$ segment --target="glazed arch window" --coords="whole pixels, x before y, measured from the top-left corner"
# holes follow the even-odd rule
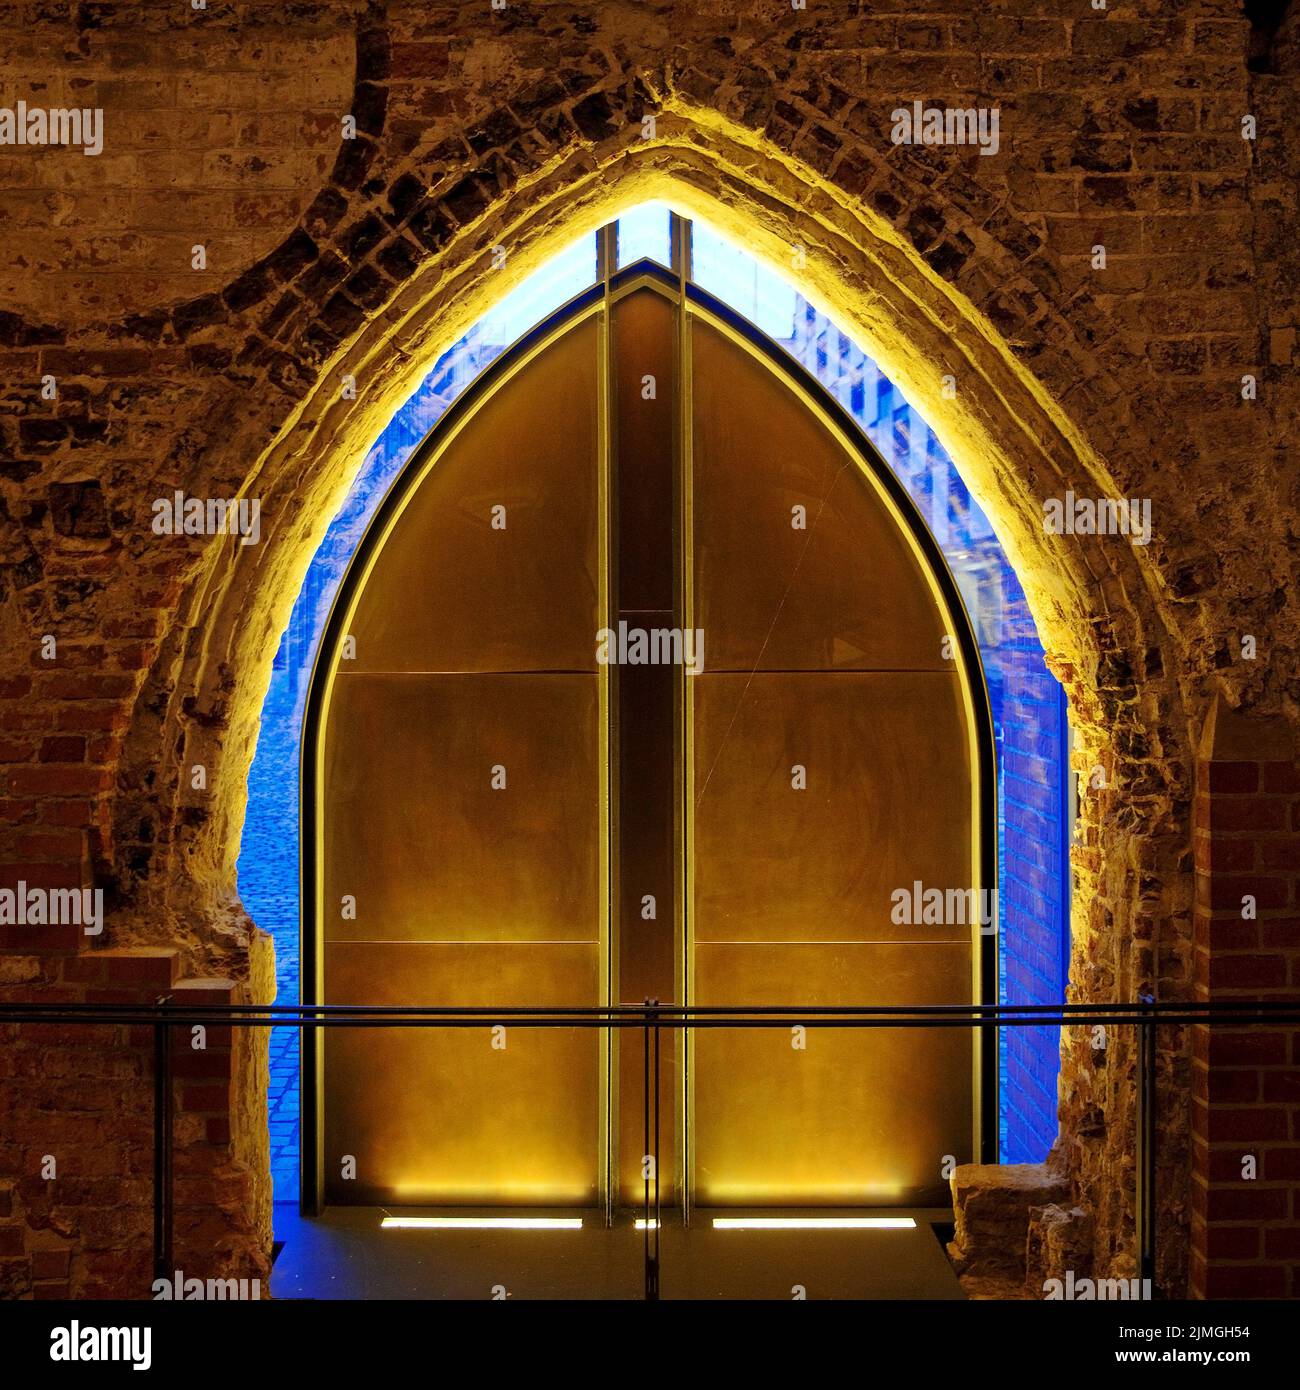
[[[297,680],[304,740],[304,997],[339,1002],[590,1004],[655,997],[703,1004],[953,1002],[1008,994],[1008,960],[991,931],[892,923],[891,893],[913,883],[989,888],[1032,847],[1045,885],[1062,871],[1065,841],[1043,796],[1030,823],[1005,765],[1008,742],[1064,733],[1063,702],[1028,702],[1007,650],[1036,678],[1032,622],[1016,623],[1014,575],[954,472],[941,489],[933,439],[871,363],[794,291],[713,234],[650,204],[567,258],[571,281],[588,259],[595,282],[483,371],[450,364],[421,402],[439,421],[421,444],[418,421],[388,494],[339,517],[333,575],[319,578],[307,649],[333,596],[310,700]],[[409,1033],[333,1042],[307,1061],[307,1200],[612,1203],[640,1191],[633,1128],[639,1077],[612,1037],[562,1031],[515,1047],[505,1068]],[[704,1035],[671,1062],[675,1098],[664,1192],[707,1204],[923,1201],[937,1196],[933,1154],[1016,1156],[995,1079],[1050,1054],[1043,1045],[1000,1060],[957,1033],[882,1045],[836,1035],[834,1065],[820,1068],[765,1034]],[[601,664],[594,638],[600,629],[702,632],[703,667]],[[370,1181],[331,1189],[325,1156],[346,1140]],[[355,639],[355,661],[331,654],[343,634]],[[889,446],[893,468],[863,438],[863,428]],[[347,894],[358,904],[350,919],[330,910]],[[1039,914],[1065,940],[1050,903]],[[406,1078],[392,1095],[375,1077]],[[829,392],[796,366],[810,361]],[[836,1077],[862,1078],[848,1097]],[[900,1106],[914,1119],[900,1140]]]

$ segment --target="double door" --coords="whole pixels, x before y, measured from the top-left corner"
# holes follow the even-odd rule
[[[327,1202],[563,1207],[636,1205],[643,1192],[645,1090],[641,1031],[514,1026],[508,1010],[656,1001],[705,1007],[960,1004],[979,996],[979,922],[913,921],[918,889],[979,889],[978,676],[956,635],[965,620],[913,517],[822,400],[718,306],[645,265],[603,286],[501,362],[419,450],[373,524],[344,583],[310,706],[311,988],[324,1002],[502,1009],[498,1022],[469,1029],[328,1030],[307,1079],[318,1088],[317,1189]],[[973,1157],[978,1051],[968,1031],[791,1027],[710,1029],[661,1035],[658,1170],[662,1198],[710,1206],[886,1206],[938,1200],[948,1164]]]

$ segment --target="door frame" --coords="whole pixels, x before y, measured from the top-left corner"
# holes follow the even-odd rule
[[[959,652],[974,758],[975,861],[981,887],[997,889],[997,769],[992,713],[976,634],[954,576],[917,505],[856,421],[805,367],[736,310],[689,279],[689,259],[678,252],[673,270],[644,259],[611,273],[607,250],[599,277],[591,286],[533,326],[471,382],[428,432],[393,479],[350,558],[335,595],[318,646],[304,702],[300,773],[300,902],[301,1002],[306,1007],[324,1002],[319,794],[322,783],[321,757],[330,686],[352,606],[407,499],[475,412],[545,347],[588,315],[602,314],[601,429],[608,433],[608,310],[613,300],[647,284],[679,305],[683,325],[689,312],[698,313],[748,348],[793,389],[833,433],[884,496],[898,524],[913,544],[952,622]],[[323,1055],[319,1028],[306,1028],[301,1039],[300,1211],[317,1216],[323,1209]],[[998,1160],[999,1077],[997,1029],[982,1026],[973,1052],[973,1151],[982,1163]],[[972,995],[981,1004],[996,1003],[998,932],[981,933],[975,923]],[[609,1029],[600,1031],[604,1075],[601,1170],[605,1178],[604,1206],[609,1217],[611,1197]],[[689,1124],[681,1123],[677,1166],[684,1213],[689,1211]],[[689,408],[689,358],[678,355],[683,420]],[[683,1066],[678,1101],[683,1122],[689,1115],[688,1066]],[[678,446],[685,460],[684,479],[689,482],[689,431],[683,428]],[[690,927],[684,923],[679,942],[684,978],[689,979],[686,953]],[[680,241],[680,219],[675,218],[674,246]],[[602,487],[608,487],[608,464],[601,469]],[[678,895],[689,902],[689,878]],[[610,999],[608,973],[603,997]],[[610,951],[602,953],[608,972]],[[601,443],[608,460],[608,439]]]

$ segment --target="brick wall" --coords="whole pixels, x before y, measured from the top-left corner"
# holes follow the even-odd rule
[[[1300,1028],[1208,1029],[1195,1029],[1193,1072],[1193,1131],[1196,1156],[1192,1194],[1192,1289],[1210,1297],[1300,1297]],[[1212,1001],[1296,1000],[1300,991],[1300,761],[1292,731],[1282,723],[1255,727],[1230,711],[1220,711],[1207,733],[1197,768],[1195,849],[1197,874],[1196,949],[1197,998]]]
[[[66,1023],[0,1024],[0,1298],[149,1297],[153,1273],[155,1035],[150,1025]],[[207,1028],[202,1048],[195,1048],[189,1027],[173,1029],[174,1255],[175,1268],[208,1277],[268,1278],[270,1218],[265,1136],[241,1127],[237,1096],[240,1070],[265,1075],[265,1039],[251,1033],[235,1039],[230,1028]],[[187,1004],[240,1002],[249,996],[227,979],[177,980],[178,951],[128,947],[40,954],[0,953],[0,1004],[31,998],[50,1003],[150,1004],[169,996],[180,1009]]]

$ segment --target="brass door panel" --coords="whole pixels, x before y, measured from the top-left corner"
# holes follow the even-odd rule
[[[853,941],[970,940],[970,926],[893,923],[894,890],[923,886],[959,889],[973,884],[968,743],[958,678],[952,673],[801,673],[705,674],[690,682],[694,697],[694,940],[703,941]],[[803,1002],[798,976],[787,981],[787,1001]],[[806,789],[793,788],[794,768],[804,768]],[[869,992],[851,1002],[875,1003]],[[738,994],[724,1002],[745,1003]]]
[[[943,654],[944,623],[930,583],[905,534],[857,463],[811,410],[770,368],[708,323],[692,319],[693,482],[695,605],[694,625],[705,629],[707,670],[862,669],[942,670],[951,666]],[[805,528],[796,528],[794,507],[804,507]]]
[[[325,939],[510,941],[597,940],[600,919],[598,693],[596,676],[529,673],[520,675],[339,675],[334,686],[323,761],[328,797],[323,821]],[[355,898],[355,917],[342,916],[342,896]],[[441,1002],[438,994],[410,996],[410,1003]],[[505,788],[493,788],[494,767],[505,777]]]
[[[327,1200],[349,1203],[583,1205],[597,1200],[601,1118],[599,1036],[594,1030],[513,1027],[503,1016],[504,1034],[493,1035],[490,1027],[427,1030],[331,1029],[325,1034],[325,1173]],[[437,1002],[440,1006],[533,1007],[594,1004],[599,996],[599,948],[595,943],[424,942],[347,941],[326,946],[327,1002],[390,1005]],[[342,1179],[343,1156],[355,1156],[356,1178]]]
[[[594,665],[599,589],[599,451],[596,328],[588,319],[521,368],[479,407],[435,457],[369,563],[348,624],[357,652],[333,674],[321,749],[320,911],[325,999],[331,1004],[519,1007],[602,1004],[606,997],[607,895],[601,833],[604,798],[602,679]],[[348,1203],[584,1205],[600,1194],[606,1108],[601,1034],[591,1029],[514,1027],[503,1015],[503,1029],[333,1030],[321,1039],[323,1196]]]
[[[325,822],[326,979],[330,1003],[538,1006],[600,1003],[601,916],[596,677],[533,675],[349,675],[335,681],[325,771],[331,791]],[[600,1037],[592,1031],[507,1029],[505,1049],[494,1048],[487,1028],[471,1030],[331,1032],[325,1041],[326,1194],[336,1201],[580,1203],[594,1199],[599,1175]],[[338,1165],[345,1153],[358,1159],[357,1180],[344,1182]],[[337,909],[345,893],[357,901],[354,921]],[[505,787],[492,787],[492,767],[505,769]]]
[[[360,595],[350,626],[357,647],[352,671],[594,670],[598,604],[598,491],[597,326],[589,319],[571,330],[524,367],[472,416],[415,490],[392,529]]]
[[[977,867],[971,731],[963,671],[951,657],[956,622],[893,500],[868,476],[825,415],[731,333],[697,315],[692,317],[691,624],[705,629],[705,673],[687,683],[691,722],[688,941],[689,1002],[699,1006],[808,1005],[872,1006],[970,1002],[975,981]],[[944,1156],[967,1162],[973,1155],[974,1042],[970,1031],[809,1029],[800,1048],[786,1026],[768,1030],[701,1029],[693,1035],[688,1087],[692,1196],[698,1205],[899,1205],[944,1200]],[[916,885],[962,892],[963,918],[918,924],[895,909]]]
[[[937,1205],[946,1200],[945,1155],[964,1163],[972,1159],[972,1032],[967,1029],[807,1029],[805,1048],[795,1048],[790,1026],[759,1030],[700,1029],[694,1040],[694,1194],[700,1205]],[[971,952],[966,943],[937,944],[779,943],[698,944],[695,953],[695,991],[697,1004],[827,1005],[965,1003],[971,996]]]

